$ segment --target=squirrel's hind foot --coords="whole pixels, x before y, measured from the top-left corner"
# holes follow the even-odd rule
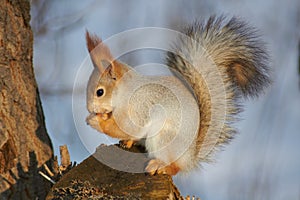
[[[176,175],[180,170],[180,168],[175,164],[177,163],[171,163],[168,165],[162,161],[158,159],[153,159],[149,161],[145,169],[145,171],[151,175],[160,174],[167,174],[171,176]]]

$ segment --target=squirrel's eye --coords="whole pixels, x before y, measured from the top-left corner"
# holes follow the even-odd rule
[[[104,93],[104,90],[101,88],[97,90],[96,93],[97,97],[101,97]]]

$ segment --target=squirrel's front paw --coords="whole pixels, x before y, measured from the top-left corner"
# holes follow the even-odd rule
[[[105,120],[109,119],[110,116],[109,113],[97,113],[96,115],[101,118],[101,119],[105,121]]]
[[[162,161],[158,159],[153,159],[149,161],[145,169],[145,171],[151,175],[160,174],[167,174],[172,176],[177,174],[179,172],[180,168],[174,163],[172,163],[168,165],[166,164]]]
[[[97,117],[97,115],[93,113],[89,115],[86,119],[87,124],[91,126],[93,128],[101,132],[103,132],[103,130],[100,126],[99,121],[100,119],[98,115]]]

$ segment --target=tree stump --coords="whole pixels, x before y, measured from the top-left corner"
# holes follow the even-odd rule
[[[134,167],[137,172],[142,172],[149,159],[143,154],[144,150],[140,147],[134,146],[128,151],[137,153],[135,154],[117,154],[122,148],[117,145],[105,146],[103,145],[97,148],[96,152],[77,166],[72,169],[61,178],[52,188],[46,199],[50,200],[59,199],[131,199],[182,199],[179,192],[173,183],[171,177],[167,175],[157,175],[153,176],[143,173],[135,173],[131,172]],[[112,167],[121,169],[123,167],[124,171],[120,171],[103,164],[109,162]]]

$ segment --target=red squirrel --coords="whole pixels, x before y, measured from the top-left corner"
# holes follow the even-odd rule
[[[89,80],[87,92],[87,107],[90,114],[87,118],[87,123],[95,129],[112,137],[122,140],[126,147],[130,148],[137,140],[145,139],[145,147],[151,159],[144,171],[153,174],[163,174],[176,175],[179,171],[188,172],[197,167],[199,163],[209,161],[212,155],[217,149],[230,141],[236,132],[231,123],[236,121],[241,107],[240,98],[245,97],[257,97],[270,83],[268,57],[263,43],[257,35],[256,30],[237,18],[232,18],[228,21],[221,17],[210,17],[207,22],[191,24],[183,32],[187,38],[179,38],[175,44],[172,51],[166,53],[166,65],[180,74],[191,87],[193,92],[175,76],[148,77],[140,74],[131,67],[121,61],[115,60],[109,49],[99,37],[86,33],[87,46],[94,66],[94,70]],[[104,63],[108,63],[108,67],[104,68]],[[200,154],[207,151],[204,157]]]

